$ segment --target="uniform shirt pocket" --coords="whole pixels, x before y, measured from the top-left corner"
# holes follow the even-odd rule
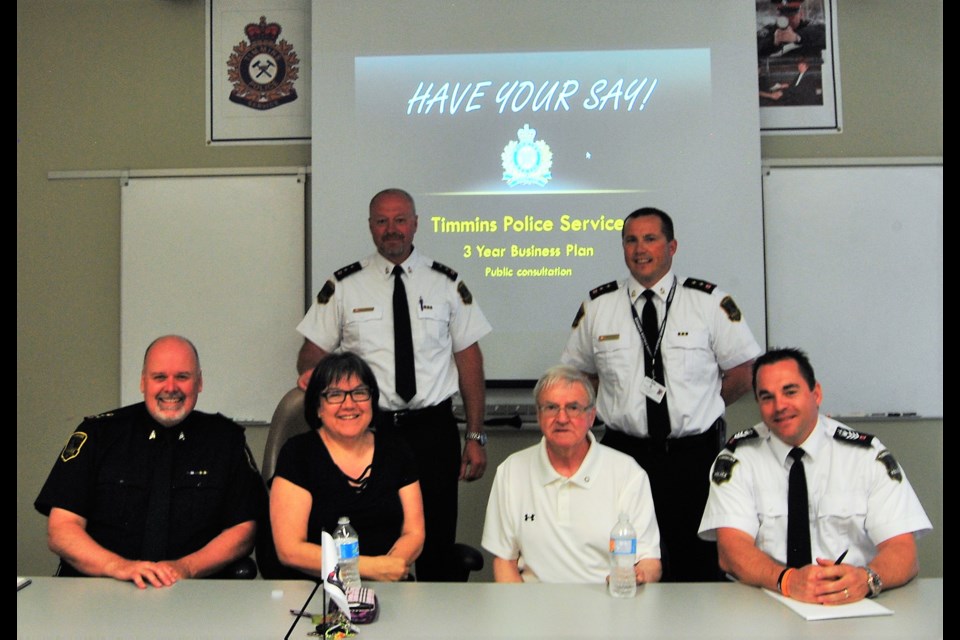
[[[201,467],[192,467],[175,471],[172,486],[173,517],[190,523],[190,527],[198,529],[209,526],[211,531],[219,532],[219,523],[224,505],[224,474],[216,469]]]
[[[687,382],[697,382],[714,378],[717,374],[717,362],[710,343],[710,337],[707,331],[701,330],[679,331],[675,336],[665,336],[662,345],[664,365],[669,377],[674,379],[678,377]]]
[[[343,338],[343,345],[345,349],[354,350],[370,339],[371,335],[383,331],[384,307],[379,305],[368,305],[366,306],[357,306],[346,310],[344,315]]]
[[[419,326],[414,328],[414,332],[419,331],[424,340],[425,344],[431,344],[435,346],[444,346],[449,343],[450,335],[449,331],[450,309],[449,304],[444,301],[430,302],[422,299],[414,306]]]
[[[151,479],[142,465],[127,465],[127,468],[105,464],[98,475],[97,481],[96,502],[88,519],[103,527],[124,530],[131,526],[136,527],[142,520],[149,498]]]
[[[632,374],[643,367],[643,359],[642,346],[634,332],[622,332],[600,333],[594,339],[594,350],[598,374],[605,384],[614,380],[619,390],[627,389],[631,384]]]
[[[757,497],[757,510],[759,521],[759,530],[757,538],[757,546],[761,549],[775,557],[785,557],[786,547],[787,515],[787,502],[783,493],[778,491],[759,491]]]
[[[843,549],[855,544],[864,539],[864,535],[867,510],[866,496],[855,492],[847,491],[835,491],[824,494],[820,499],[817,510],[818,528],[823,540],[824,547],[830,549]]]

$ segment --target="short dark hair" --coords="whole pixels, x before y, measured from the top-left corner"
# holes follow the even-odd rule
[[[629,221],[640,217],[653,216],[660,218],[662,231],[668,242],[674,241],[674,225],[670,216],[662,210],[652,207],[643,207],[632,212],[625,217],[623,227],[621,231],[621,237],[624,237],[626,226]]]
[[[813,390],[816,385],[816,379],[813,367],[806,353],[798,348],[774,348],[769,350],[754,361],[752,372],[752,381],[754,394],[756,397],[757,389],[757,378],[759,369],[763,366],[770,365],[781,361],[792,360],[796,362],[802,377],[808,385],[809,389]]]
[[[416,208],[414,200],[410,193],[400,188],[387,188],[374,195],[369,204],[369,210],[372,215],[373,208],[381,198],[389,196],[398,196],[408,201],[411,207],[412,213],[416,216]]]
[[[321,394],[332,384],[351,376],[355,376],[370,389],[374,425],[378,413],[379,389],[376,379],[369,365],[357,354],[350,352],[341,352],[325,356],[314,369],[306,390],[304,400],[304,416],[308,425],[315,430],[320,428],[321,422],[317,412],[321,401]]]

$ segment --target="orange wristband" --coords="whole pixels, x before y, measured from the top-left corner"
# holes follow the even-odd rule
[[[793,568],[785,568],[781,573],[778,579],[777,585],[780,592],[784,597],[789,597],[788,579],[790,572],[794,570]]]

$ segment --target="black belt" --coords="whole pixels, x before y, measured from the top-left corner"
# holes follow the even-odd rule
[[[419,409],[412,409],[393,411],[388,411],[380,410],[379,420],[381,424],[390,425],[401,427],[415,423],[427,421],[452,416],[452,399],[448,398],[440,403],[432,406]]]
[[[725,436],[726,424],[722,415],[705,431],[700,434],[676,438],[668,438],[664,440],[658,440],[653,438],[633,436],[608,425],[607,433],[615,438],[620,437],[631,440],[641,446],[670,452],[672,450],[682,450],[700,447],[710,444],[714,444],[718,451],[722,447]]]

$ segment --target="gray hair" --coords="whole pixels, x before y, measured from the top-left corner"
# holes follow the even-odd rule
[[[533,391],[534,400],[539,406],[539,399],[541,394],[548,388],[560,383],[571,384],[580,384],[584,389],[588,397],[588,406],[593,406],[596,400],[595,391],[592,383],[584,373],[575,368],[568,365],[557,365],[548,369],[540,378],[536,384]]]

